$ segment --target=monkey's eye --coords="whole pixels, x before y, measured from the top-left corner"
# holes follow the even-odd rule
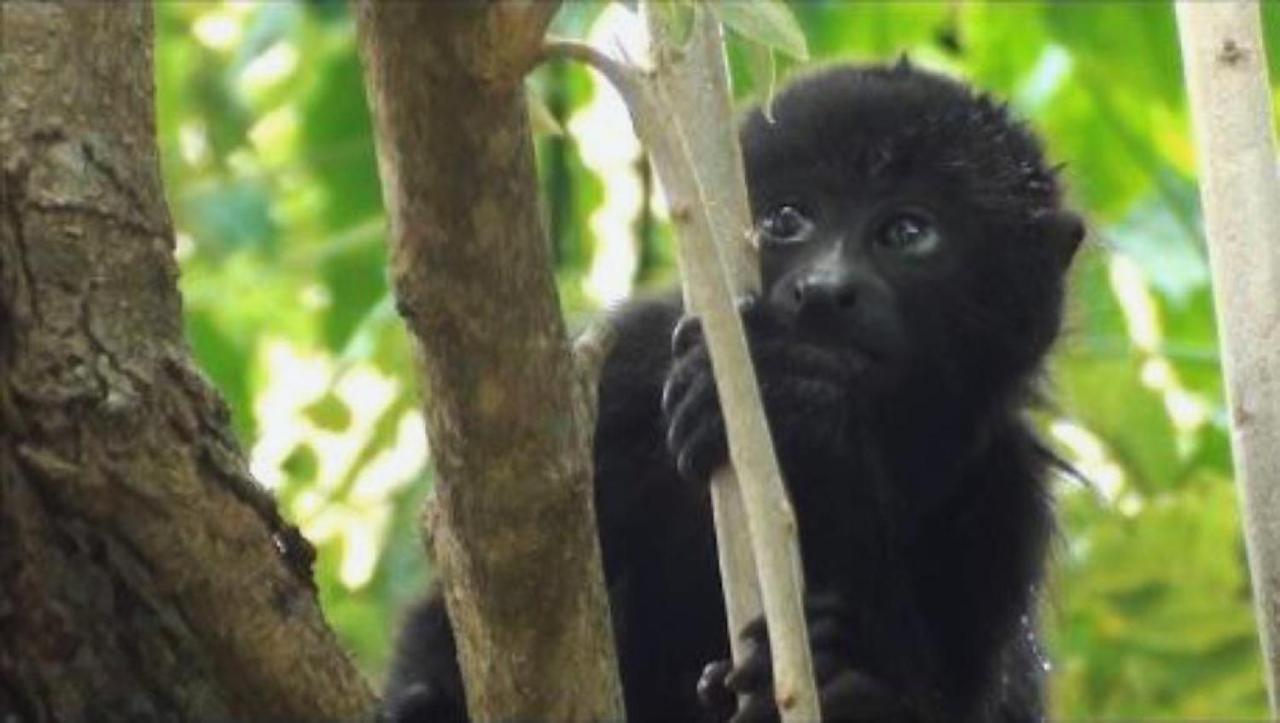
[[[767,213],[759,222],[759,230],[763,240],[779,243],[791,243],[803,241],[809,236],[814,227],[814,223],[805,213],[795,206],[787,204],[777,207]]]
[[[936,227],[927,219],[915,213],[903,213],[890,218],[881,226],[875,241],[885,248],[911,255],[920,256],[925,255],[935,250],[941,242],[941,237]]]

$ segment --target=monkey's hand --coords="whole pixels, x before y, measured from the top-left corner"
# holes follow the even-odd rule
[[[784,317],[767,304],[750,297],[739,303],[770,429],[781,462],[786,467],[788,459],[806,459],[848,447],[846,433],[856,396],[852,387],[865,368],[864,361],[800,338]],[[661,407],[667,421],[667,448],[681,475],[692,481],[707,482],[712,470],[728,462],[725,426],[701,322],[696,316],[684,316],[672,334],[673,365],[664,386]]]
[[[377,723],[465,723],[467,716],[454,700],[436,686],[428,682],[418,682],[396,692],[394,696],[385,700],[377,718]]]
[[[848,611],[839,595],[832,594],[810,596],[806,605],[813,662],[823,721],[914,721],[918,718],[897,693],[883,682],[854,668],[850,660],[850,653],[856,644],[847,621]],[[773,723],[781,719],[774,697],[771,655],[766,626],[762,618],[748,625],[740,635],[748,643],[749,651],[740,665],[735,667],[728,659],[707,664],[698,683],[698,695],[705,709],[717,720],[728,720],[734,723]]]

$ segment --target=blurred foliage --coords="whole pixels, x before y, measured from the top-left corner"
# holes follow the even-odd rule
[[[907,51],[919,64],[957,74],[1003,97],[1042,131],[1091,221],[1093,242],[1077,266],[1069,333],[1054,364],[1057,406],[1041,416],[1050,437],[1093,481],[1092,487],[1066,480],[1059,485],[1064,527],[1045,615],[1055,661],[1054,710],[1059,717],[1263,717],[1266,709],[1230,463],[1210,294],[1174,19],[1168,3],[861,2],[806,0],[792,6],[808,40],[812,64],[847,58],[885,60]],[[157,83],[163,167],[177,227],[188,333],[200,361],[228,399],[255,471],[319,547],[318,583],[329,619],[373,676],[385,667],[395,613],[422,589],[428,575],[415,525],[430,482],[410,352],[387,293],[385,231],[375,155],[349,10],[333,0],[301,3],[157,2]],[[536,141],[564,311],[574,325],[633,286],[669,282],[674,258],[662,204],[607,91],[580,68],[557,64],[537,70],[528,85],[569,133]],[[571,1],[556,20],[556,34],[601,40],[604,25],[618,23],[617,8]],[[1264,3],[1274,79],[1280,79],[1280,3]],[[734,40],[730,54],[744,102],[751,92],[752,51]],[[793,59],[778,58],[780,73],[802,69]]]

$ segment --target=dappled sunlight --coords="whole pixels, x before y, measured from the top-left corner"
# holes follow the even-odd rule
[[[1053,716],[1065,718],[1258,717],[1265,707],[1247,592],[1207,264],[1195,185],[1195,165],[1171,9],[1163,3],[912,3],[867,1],[793,3],[817,64],[850,58],[889,60],[906,50],[917,64],[941,68],[1005,98],[1042,135],[1095,239],[1079,260],[1070,333],[1054,360],[1051,397],[1060,403],[1040,418],[1046,439],[1092,483],[1058,483],[1063,543],[1045,614],[1053,660]],[[430,476],[415,361],[387,284],[386,222],[350,9],[343,3],[181,2],[156,4],[158,123],[166,190],[174,219],[188,337],[203,369],[224,394],[254,473],[319,550],[315,578],[328,618],[368,671],[377,671],[387,657],[392,621],[405,601],[419,594],[426,568],[418,526]],[[675,257],[658,183],[647,177],[626,110],[608,84],[579,68],[547,66],[530,84],[567,131],[566,140],[538,140],[544,195],[557,229],[561,304],[574,329],[596,310],[631,296],[635,286],[673,278]],[[619,4],[564,3],[556,33],[590,40],[616,56],[641,57],[637,17]],[[1280,3],[1265,3],[1273,49],[1273,82],[1280,83]],[[730,64],[743,89],[756,84],[745,47],[734,45]],[[783,58],[780,78],[804,68]]]
[[[632,128],[629,114],[619,95],[597,72],[591,71],[593,98],[570,117],[567,128],[580,153],[584,166],[598,176],[604,188],[604,202],[589,216],[588,225],[596,241],[596,248],[584,286],[588,296],[602,306],[611,305],[627,297],[630,293],[638,262],[634,225],[638,219],[643,199],[643,191],[638,170],[642,150]],[[599,48],[635,48],[639,38],[643,36],[642,27],[635,15],[619,5],[612,5],[603,12],[593,26],[588,37]]]
[[[251,454],[251,471],[268,488],[278,488],[288,480],[290,463],[303,450],[313,458],[314,473],[309,485],[293,498],[291,513],[310,540],[321,545],[332,539],[341,540],[342,558],[339,574],[342,584],[351,589],[364,585],[372,575],[380,553],[394,495],[419,474],[427,458],[421,415],[411,411],[400,415],[392,442],[369,458],[361,460],[381,415],[398,395],[399,383],[366,366],[338,367],[332,358],[320,353],[304,354],[288,343],[279,339],[265,345],[263,365],[267,376],[254,408],[260,432]],[[313,409],[328,397],[345,409],[336,413],[339,419],[318,419]]]

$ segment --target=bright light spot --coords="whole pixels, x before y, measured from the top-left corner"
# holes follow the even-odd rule
[[[596,239],[596,251],[584,284],[587,295],[603,305],[614,303],[629,295],[638,262],[638,254],[633,226],[642,206],[642,185],[636,167],[642,151],[632,129],[629,115],[623,102],[611,85],[592,71],[594,90],[591,103],[575,112],[566,125],[577,145],[584,165],[596,174],[604,186],[603,203],[590,217],[588,224]],[[588,36],[589,42],[607,49],[617,48],[629,55],[643,51],[644,27],[635,14],[620,5],[608,5],[595,22]]]
[[[175,235],[175,246],[174,255],[176,260],[181,263],[189,259],[195,253],[196,247],[195,241],[191,235],[182,231],[177,231]]]
[[[1141,269],[1135,262],[1120,254],[1111,255],[1108,266],[1110,282],[1124,313],[1131,339],[1136,346],[1148,352],[1154,352],[1160,344],[1161,336],[1156,307],[1144,275]]]
[[[1143,361],[1140,375],[1142,383],[1150,389],[1158,391],[1165,391],[1177,384],[1173,368],[1166,358],[1154,356]]]
[[[355,483],[351,496],[353,502],[358,504],[381,502],[415,478],[426,464],[428,450],[424,424],[421,414],[415,411],[407,413],[402,417],[398,426],[396,441],[392,447],[382,452],[365,466]]]
[[[314,519],[320,515],[327,502],[326,498],[312,490],[303,490],[298,493],[294,499],[292,507],[293,515],[301,519]],[[316,526],[314,521],[308,527],[307,535],[314,541],[318,538],[314,536]]]
[[[251,142],[265,160],[278,162],[287,160],[292,157],[292,144],[299,124],[296,109],[290,105],[286,105],[265,114],[249,130],[248,135]]]
[[[327,358],[317,355],[307,356],[298,352],[284,340],[272,340],[265,344],[263,368],[269,371],[264,387],[255,400],[254,414],[259,426],[260,434],[251,454],[250,468],[254,476],[267,488],[276,488],[284,479],[284,472],[281,466],[295,447],[307,437],[306,432],[313,426],[301,413],[301,409],[324,393],[332,373],[332,364]],[[325,450],[315,449],[318,457]]]
[[[1050,101],[1071,73],[1073,66],[1072,55],[1060,45],[1051,44],[1044,49],[1024,82],[1016,89],[1014,96],[1017,106],[1023,113],[1031,114],[1040,109]]]
[[[277,488],[286,476],[282,466],[299,444],[306,444],[315,455],[317,467],[314,483],[297,494],[289,513],[301,526],[309,539],[319,544],[341,539],[340,581],[351,590],[368,583],[376,567],[380,545],[390,519],[390,495],[416,477],[426,462],[427,450],[421,415],[416,412],[403,413],[397,421],[395,443],[362,466],[349,491],[342,486],[372,438],[377,425],[399,393],[399,383],[366,365],[355,365],[340,371],[332,357],[321,353],[307,353],[281,340],[269,340],[264,346],[263,368],[267,370],[267,380],[254,405],[261,434],[251,453],[251,471],[266,487]],[[308,405],[330,392],[336,396],[350,411],[350,423],[342,430],[319,428],[304,412]]]
[[[235,173],[242,176],[252,176],[261,172],[258,154],[246,148],[240,146],[225,157],[225,164]]]
[[[300,301],[303,307],[310,310],[318,310],[326,308],[331,304],[331,295],[327,287],[322,284],[316,283],[312,283],[304,287],[300,293]]]
[[[1132,493],[1125,493],[1118,501],[1116,506],[1123,515],[1130,517],[1135,517],[1142,511],[1145,505],[1143,500],[1140,495]]]
[[[240,76],[241,89],[251,94],[261,91],[279,82],[295,70],[298,60],[298,53],[292,44],[286,41],[280,41],[245,66]]]
[[[1087,561],[1092,551],[1092,543],[1090,539],[1083,535],[1073,535],[1068,537],[1068,547],[1070,556],[1075,559],[1082,562]]]
[[[191,166],[198,166],[208,158],[208,139],[206,130],[202,123],[195,121],[188,121],[181,124],[178,133],[179,152],[184,161]]]
[[[1183,388],[1178,379],[1174,366],[1165,357],[1153,356],[1144,361],[1141,370],[1141,381],[1147,387],[1161,393],[1169,417],[1175,428],[1181,432],[1191,432],[1208,421],[1211,413],[1209,405],[1199,396]]]
[[[242,29],[240,18],[221,12],[214,12],[202,16],[193,23],[192,30],[198,41],[207,47],[215,50],[224,51],[230,48],[239,42]]]
[[[385,513],[363,520],[364,524],[350,525],[345,531],[343,542],[343,556],[339,569],[339,580],[347,589],[352,590],[360,588],[372,578],[378,559],[381,539],[387,516]]]
[[[1164,398],[1167,411],[1175,427],[1180,430],[1190,431],[1198,428],[1209,421],[1211,416],[1211,408],[1200,396],[1179,388],[1167,391]]]
[[[1125,481],[1124,469],[1110,458],[1101,440],[1083,426],[1064,419],[1052,421],[1049,427],[1050,434],[1070,450],[1073,464],[1077,466],[1082,474],[1094,484],[1101,496],[1109,502],[1114,502],[1120,494]]]

